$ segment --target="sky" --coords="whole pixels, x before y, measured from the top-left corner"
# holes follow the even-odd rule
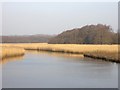
[[[118,3],[116,2],[7,2],[2,4],[2,34],[5,35],[24,35],[43,34],[51,34],[49,35],[57,34],[61,33],[61,32],[75,28],[79,28],[86,25],[95,24],[104,24],[109,25],[114,29],[112,30],[117,31],[118,25]]]

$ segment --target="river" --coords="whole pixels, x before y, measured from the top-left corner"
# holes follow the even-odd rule
[[[2,84],[3,88],[118,88],[118,64],[104,61],[100,60],[97,60],[88,58],[84,58],[82,55],[68,54],[57,53],[47,52],[27,51],[27,53],[22,57],[17,57],[9,59],[3,60],[2,69]]]

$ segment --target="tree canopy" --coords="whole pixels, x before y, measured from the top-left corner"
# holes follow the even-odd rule
[[[70,30],[66,30],[68,31],[63,32],[55,37],[51,38],[48,43],[51,44],[114,44],[118,43],[118,33],[113,32],[111,27],[106,25],[100,24],[96,24],[98,25],[87,25],[81,28],[77,28]]]

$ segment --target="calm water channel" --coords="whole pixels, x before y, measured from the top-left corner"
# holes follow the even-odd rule
[[[104,61],[86,58],[85,58],[81,55],[74,55],[68,54],[41,52],[34,51],[29,51],[22,57],[17,57],[4,60],[3,59],[2,70],[2,84],[3,88],[117,88],[118,86],[118,64]]]

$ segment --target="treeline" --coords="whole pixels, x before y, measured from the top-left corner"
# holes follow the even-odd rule
[[[16,36],[0,36],[0,40],[1,38],[0,42],[5,43],[47,43],[50,39],[54,37],[55,36],[49,35],[45,35],[40,34],[36,35],[30,35]]]
[[[97,24],[99,25],[87,25],[81,28],[77,28],[70,30],[68,30],[50,39],[48,43],[51,44],[118,44],[118,33],[113,32],[112,28],[109,26],[101,24]]]

